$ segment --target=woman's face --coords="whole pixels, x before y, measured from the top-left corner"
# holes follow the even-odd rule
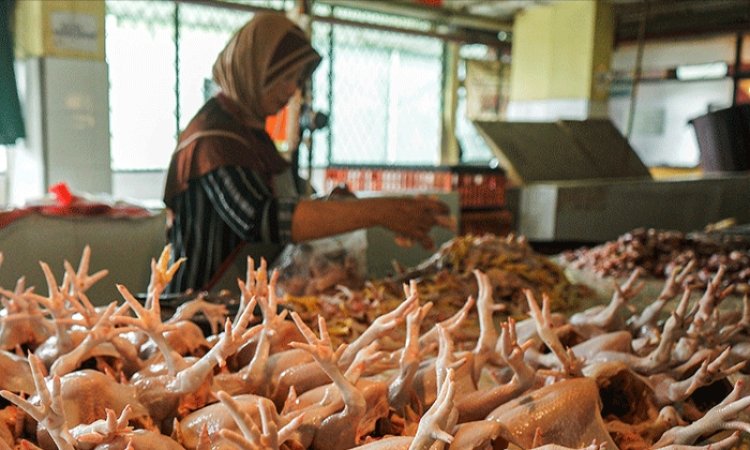
[[[275,114],[283,108],[294,94],[299,87],[302,74],[302,68],[288,73],[287,75],[277,80],[264,91],[260,100],[260,105],[264,113],[269,116]]]

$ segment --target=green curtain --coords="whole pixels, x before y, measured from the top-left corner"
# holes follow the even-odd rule
[[[25,137],[25,131],[17,89],[14,67],[14,59],[13,36],[11,30],[10,23],[14,5],[14,0],[0,0],[0,145],[13,145],[18,138]]]

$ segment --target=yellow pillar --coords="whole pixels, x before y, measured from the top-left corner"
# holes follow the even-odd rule
[[[458,84],[458,77],[459,45],[454,42],[448,42],[446,46],[444,68],[445,77],[443,85],[443,106],[440,164],[445,165],[454,165],[459,163],[459,153],[458,142],[455,135],[456,123],[456,115]]]
[[[104,48],[105,4],[104,0],[24,0],[16,3],[15,19],[16,45],[16,53],[19,58],[38,57],[51,57],[104,60]]]
[[[608,92],[607,78],[613,46],[614,18],[611,4],[604,0],[573,0],[553,3],[530,8],[519,14],[514,21],[510,91],[511,108],[533,103],[538,111],[546,104],[553,109],[563,110],[568,107],[578,110],[582,109],[588,115],[606,101]]]

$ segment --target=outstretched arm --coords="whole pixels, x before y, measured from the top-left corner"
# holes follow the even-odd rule
[[[352,198],[324,201],[303,200],[298,203],[292,218],[292,241],[302,242],[375,226],[382,226],[389,229],[398,235],[418,242],[426,248],[432,248],[434,244],[428,234],[434,226],[446,223],[445,219],[449,213],[448,206],[440,201],[422,196],[416,197],[387,197],[360,199]],[[336,216],[335,222],[329,219]]]

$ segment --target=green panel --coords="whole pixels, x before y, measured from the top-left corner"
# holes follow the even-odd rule
[[[0,106],[0,145],[13,145],[18,138],[26,137],[17,89],[14,67],[14,59],[13,38],[10,28],[11,11],[14,5],[14,1],[1,1],[0,6]]]

